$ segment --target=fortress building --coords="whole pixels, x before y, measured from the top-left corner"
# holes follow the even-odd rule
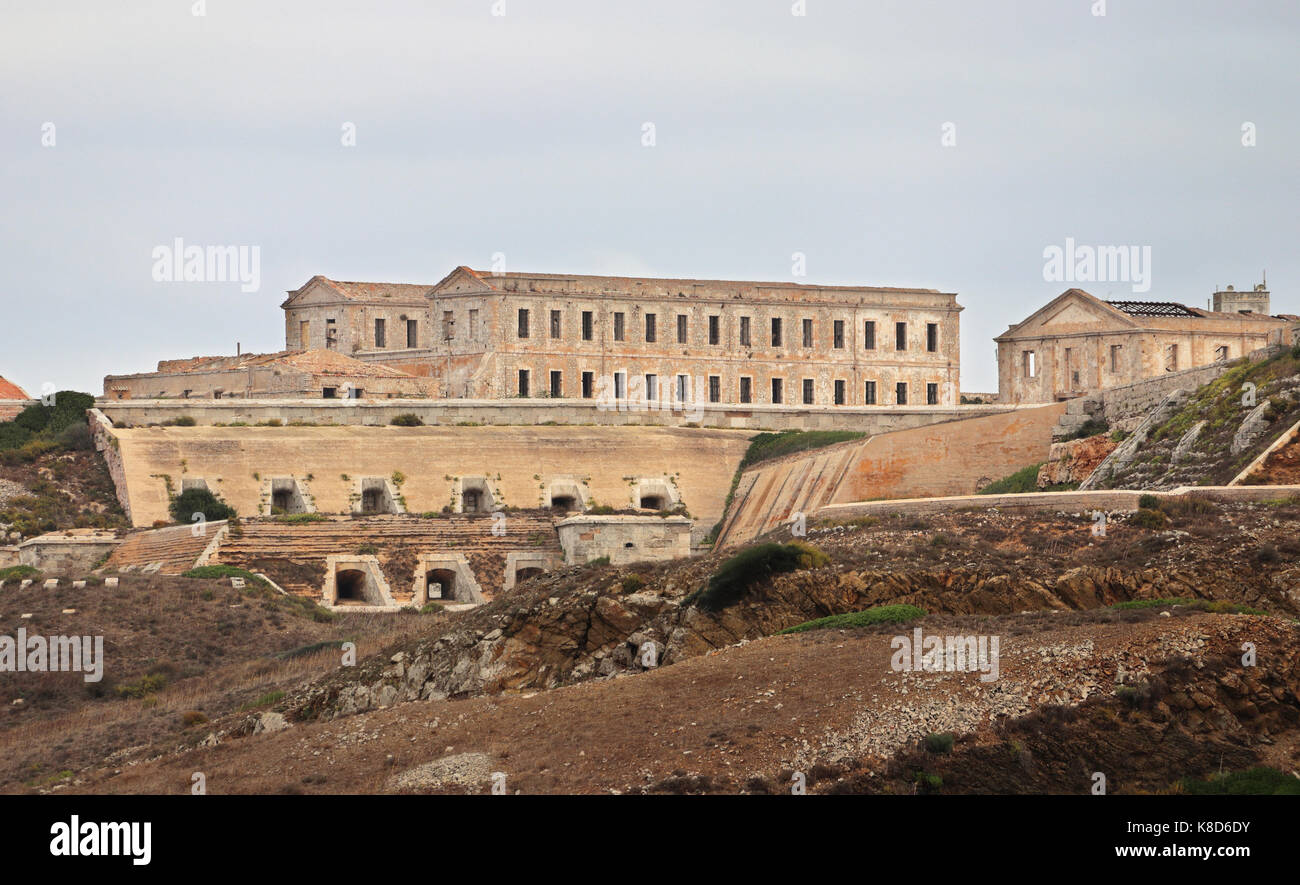
[[[395,368],[425,380],[430,397],[472,399],[642,397],[650,400],[800,406],[955,405],[959,395],[959,307],[954,294],[928,289],[802,285],[786,283],[488,272],[461,266],[433,286],[345,282],[315,276],[285,300],[286,350],[333,350],[360,361]]]
[[[1212,311],[1172,302],[1140,301],[1103,301],[1080,289],[1070,289],[995,339],[998,351],[999,397],[1003,403],[1046,403],[1073,398],[1088,392],[1130,384],[1139,380],[1245,356],[1257,349],[1289,339],[1292,318],[1268,316],[1269,294],[1261,288],[1253,292],[1215,292]]]

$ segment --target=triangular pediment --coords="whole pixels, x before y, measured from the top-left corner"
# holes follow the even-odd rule
[[[1120,311],[1082,290],[1072,289],[1062,294],[999,337],[1026,337],[1083,332],[1127,331],[1139,325]]]
[[[460,266],[456,268],[434,287],[431,294],[435,296],[465,293],[477,293],[494,291],[495,287],[476,272],[465,266]]]
[[[304,286],[295,292],[291,292],[281,306],[282,308],[297,307],[305,307],[315,305],[336,304],[346,300],[345,296],[324,277],[317,276],[308,281]]]

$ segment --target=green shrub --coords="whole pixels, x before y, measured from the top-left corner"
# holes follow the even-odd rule
[[[811,431],[791,430],[773,433],[769,432],[759,434],[751,438],[749,447],[739,466],[743,469],[759,462],[802,451],[818,448],[865,437],[866,433],[851,431],[825,430]]]
[[[719,611],[737,602],[756,584],[777,574],[818,567],[830,561],[827,555],[811,545],[801,542],[792,542],[788,544],[764,543],[747,549],[722,563],[703,589],[688,597],[687,601],[706,611]]]
[[[319,513],[314,513],[306,512],[304,513],[281,513],[277,514],[277,521],[283,523],[288,523],[292,524],[301,523],[312,523],[328,521],[328,517]]]
[[[197,426],[196,419],[191,416],[185,415],[165,420],[160,424],[163,426],[189,427]]]
[[[1026,467],[979,490],[977,494],[1018,494],[1038,491],[1037,480],[1042,463]]]
[[[1138,506],[1142,509],[1158,509],[1160,505],[1160,499],[1156,496],[1152,494],[1142,494],[1138,500]]]
[[[29,565],[19,565],[6,568],[0,568],[0,582],[7,582],[13,580],[36,579],[41,577],[43,573],[39,570]]]
[[[182,725],[187,728],[208,722],[208,717],[200,711],[196,710],[191,710],[183,713],[181,719]]]
[[[645,581],[643,577],[637,574],[633,574],[623,579],[621,585],[624,592],[632,593],[638,591],[645,585]]]
[[[903,604],[896,604],[874,607],[861,611],[830,616],[808,621],[782,630],[778,634],[789,634],[821,629],[850,628],[861,627],[879,623],[901,623],[915,620],[925,616],[928,612],[924,609],[915,606]]]
[[[190,488],[173,498],[169,506],[169,512],[176,522],[187,523],[192,521],[194,513],[202,513],[207,521],[224,520],[236,515],[235,510],[221,500],[207,488]]]
[[[1162,529],[1168,524],[1168,518],[1164,513],[1158,510],[1142,508],[1129,518],[1128,522],[1132,525],[1147,529]]]
[[[122,698],[140,699],[165,689],[169,681],[164,673],[150,673],[133,682],[123,683],[116,686],[114,691]]]
[[[418,415],[411,413],[403,413],[395,416],[391,421],[392,426],[410,427],[423,426],[424,422]]]
[[[430,601],[424,604],[420,609],[420,614],[430,614],[442,611],[444,607],[440,602]]]
[[[947,733],[934,733],[928,734],[924,740],[924,746],[927,752],[938,754],[945,754],[950,753],[953,747],[955,740],[954,734],[945,732]]]

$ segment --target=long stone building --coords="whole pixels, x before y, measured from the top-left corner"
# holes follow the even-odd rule
[[[516,397],[835,406],[956,405],[960,390],[959,307],[955,294],[930,289],[824,286],[785,283],[487,272],[460,266],[434,286],[346,282],[315,276],[285,300],[286,349],[333,349],[358,360],[385,365],[426,379],[429,396],[440,398],[503,399]]]
[[[1281,343],[1295,324],[1295,318],[1268,316],[1269,293],[1260,286],[1246,294],[1230,289],[1215,293],[1211,311],[1172,302],[1132,301],[1103,301],[1080,289],[1069,289],[995,339],[997,344],[1000,400],[1006,403],[1046,403],[1073,398],[1089,392],[1128,384],[1142,379],[1240,357],[1272,343]]]

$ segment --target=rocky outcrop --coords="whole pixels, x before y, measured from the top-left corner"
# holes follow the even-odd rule
[[[1102,434],[1081,439],[1053,443],[1049,451],[1048,459],[1039,470],[1037,484],[1040,489],[1054,485],[1080,483],[1088,477],[1119,444],[1108,435]]]

